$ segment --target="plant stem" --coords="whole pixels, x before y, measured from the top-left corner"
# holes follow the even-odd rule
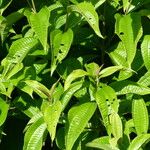
[[[36,9],[35,5],[34,0],[31,0],[33,9],[36,14]]]

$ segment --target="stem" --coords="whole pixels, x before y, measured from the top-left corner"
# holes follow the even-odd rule
[[[36,14],[36,9],[35,5],[34,0],[31,0],[33,9]]]
[[[30,8],[32,8],[32,6],[29,1],[30,0],[26,0]]]

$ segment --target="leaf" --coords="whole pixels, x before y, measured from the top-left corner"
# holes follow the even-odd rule
[[[70,9],[70,11],[75,11],[81,14],[86,20],[95,32],[99,37],[103,38],[99,29],[99,20],[97,12],[96,12],[94,7],[91,3],[87,2],[83,1],[85,2],[78,3],[80,4],[73,5],[69,7]]]
[[[7,104],[1,97],[0,99],[0,126],[3,125],[3,124],[5,121],[6,120],[9,108],[9,104]]]
[[[54,30],[53,33],[52,31],[50,36],[51,40],[50,42],[51,44],[51,54],[52,52],[51,61],[51,76],[55,70],[57,66],[67,55],[71,46],[71,44],[73,40],[73,33],[71,29],[68,29],[67,31],[63,33],[59,30]]]
[[[70,86],[72,81],[73,81],[78,78],[84,77],[85,76],[89,74],[85,71],[80,69],[76,69],[78,70],[74,70],[71,74],[69,74],[64,84],[64,90],[66,91]]]
[[[81,104],[77,106],[73,107],[69,110],[68,117],[68,125],[66,137],[66,150],[71,150],[75,142],[84,129],[86,125],[92,116],[96,109],[96,104],[91,102],[86,102],[88,103]]]
[[[100,78],[103,78],[109,76],[117,71],[121,70],[122,69],[124,68],[121,66],[110,66],[112,67],[108,67],[102,70],[102,72],[101,70],[99,74]]]
[[[145,86],[149,86],[150,84],[150,71],[146,72],[139,80],[138,83],[141,85]]]
[[[149,63],[150,55],[150,36],[148,35],[146,35],[146,37],[145,35],[142,43],[141,46],[142,57],[143,55],[144,64],[148,71],[150,68],[150,61]]]
[[[110,117],[111,131],[115,139],[117,140],[121,138],[123,134],[123,129],[121,119],[117,113],[115,112],[113,113],[108,117]]]
[[[42,148],[43,139],[44,133],[46,130],[46,124],[44,122],[43,118],[40,118],[30,126],[25,134],[23,149],[24,150],[41,150]]]
[[[87,147],[96,148],[96,149],[111,150],[120,150],[117,148],[115,148],[110,145],[109,141],[109,137],[107,136],[103,136],[105,137],[102,137],[95,139],[92,141],[86,144]]]
[[[148,111],[146,107],[146,105],[143,99],[139,97],[140,98],[135,98],[133,99],[132,108],[132,114],[133,120],[137,134],[139,135],[142,134],[147,133],[149,126],[149,120]]]
[[[140,147],[146,142],[150,140],[150,134],[143,134],[138,136],[134,139],[133,140],[130,145],[128,149],[129,150],[139,150]]]
[[[48,127],[47,127],[50,134],[50,136],[52,141],[52,143],[55,137],[57,124],[58,124],[59,119],[62,109],[62,105],[60,101],[56,101],[54,104],[50,105],[46,106],[48,107],[44,110],[44,120],[46,123]]]
[[[80,89],[82,87],[83,83],[84,82],[81,81],[73,83],[62,95],[61,98],[60,102],[61,100],[62,106],[62,111],[65,109],[71,98],[74,94],[74,93]]]
[[[50,13],[47,7],[41,7],[43,8],[39,11],[41,12],[36,13],[32,13],[30,16],[30,20],[29,18],[31,25],[31,26],[37,36],[44,48],[45,52],[47,52],[47,43],[48,31],[49,23]]]
[[[51,97],[50,92],[44,85],[35,80],[28,80],[24,81],[27,85],[33,89],[33,91],[35,91],[40,97],[44,98],[48,98],[50,100]]]
[[[103,86],[102,88],[98,88],[95,94],[95,99],[97,104],[103,120],[103,122],[108,134],[110,134],[110,130],[109,115],[113,112],[115,111],[118,112],[118,108],[119,104],[114,90],[111,87],[107,86]]]
[[[125,81],[119,81],[111,83],[110,86],[115,90],[117,95],[122,95],[130,93],[141,95],[145,95],[150,94],[150,88],[147,87],[134,82],[127,80],[123,80]]]
[[[137,44],[142,35],[141,17],[141,16],[136,13],[130,13],[130,14],[123,16],[118,15],[118,14],[114,17],[116,17],[116,22],[115,31],[116,33],[122,41],[126,50],[127,56],[127,60],[129,67],[130,68],[136,53]]]

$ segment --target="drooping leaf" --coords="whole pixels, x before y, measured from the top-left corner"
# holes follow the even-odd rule
[[[24,81],[27,85],[41,97],[44,98],[48,98],[50,100],[51,97],[50,92],[44,85],[35,80],[27,80],[25,81]]]
[[[133,120],[135,127],[136,131],[138,135],[142,134],[147,133],[149,125],[149,120],[148,111],[146,107],[146,105],[143,99],[139,97],[140,98],[135,99],[137,98],[133,99],[132,108],[132,112]]]
[[[141,19],[140,15],[139,15],[135,13],[130,13],[130,14],[123,16],[121,16],[117,14],[116,17],[116,24],[115,31],[116,33],[122,41],[126,50],[127,56],[127,60],[129,67],[130,68],[136,53],[137,44],[142,35],[142,32]]]
[[[43,119],[44,118],[40,118],[32,124],[28,129],[25,134],[23,149],[24,150],[40,150],[42,149],[43,139],[44,133],[46,130],[46,124]]]
[[[67,55],[71,46],[71,44],[73,40],[73,33],[71,29],[68,29],[67,31],[63,33],[59,30],[55,30],[51,33],[50,37],[51,39],[50,44],[51,42],[51,54],[52,52],[51,61],[51,76],[55,70],[57,66]]]
[[[143,95],[150,94],[150,88],[139,84],[128,80],[122,80],[124,81],[119,81],[111,83],[110,86],[116,91],[117,95],[122,95],[130,93],[138,94],[139,95]]]
[[[7,104],[1,97],[0,100],[0,126],[4,123],[7,117],[8,112],[9,108],[9,104]]]
[[[81,104],[70,109],[68,116],[68,126],[66,136],[66,150],[68,150],[72,149],[73,146],[75,142],[81,133],[84,129],[89,120],[92,116],[95,111],[96,107],[96,104],[95,103],[87,102],[88,103]]]
[[[60,101],[57,101],[51,105],[46,106],[48,107],[44,110],[44,121],[46,122],[48,130],[50,134],[51,140],[53,141],[55,137],[57,124],[59,120],[60,115],[62,110],[62,105]]]
[[[67,90],[70,86],[72,81],[73,81],[78,78],[84,77],[85,76],[89,74],[85,71],[80,69],[76,69],[78,70],[74,70],[71,74],[69,74],[65,82],[64,86],[64,90]]]
[[[148,35],[146,35],[143,40],[141,47],[142,57],[143,55],[144,64],[148,71],[150,68],[150,61],[149,63],[150,55],[150,36]]]
[[[80,3],[79,3],[75,5],[70,6],[70,11],[75,11],[81,14],[86,20],[93,29],[98,36],[102,38],[103,38],[103,37],[100,31],[99,26],[99,21],[97,11],[96,13],[94,6],[90,3],[85,1]]]
[[[110,117],[111,131],[115,139],[117,140],[123,136],[123,129],[121,119],[119,115],[115,112],[113,113],[108,117]]]
[[[150,140],[150,134],[143,134],[138,136],[134,139],[133,140],[130,145],[128,149],[129,150],[139,150],[140,147],[144,144],[146,144],[144,143]]]
[[[30,20],[29,18],[31,25],[31,26],[37,36],[44,48],[45,52],[47,52],[47,43],[48,31],[49,21],[50,13],[47,7],[43,7],[40,11],[41,12],[36,13],[32,13],[30,16]]]

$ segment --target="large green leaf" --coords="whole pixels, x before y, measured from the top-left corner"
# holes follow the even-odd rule
[[[9,51],[8,55],[5,57],[6,58],[2,60],[2,66],[4,66],[4,69],[2,75],[4,76],[12,70],[15,65],[22,62],[23,60],[31,50],[34,47],[38,44],[38,40],[34,38],[22,38],[14,42],[13,43],[10,48]]]
[[[25,134],[24,143],[23,150],[40,150],[42,149],[43,139],[44,133],[46,130],[46,124],[43,119],[42,117],[37,120],[30,126]]]
[[[133,99],[132,108],[132,112],[133,120],[135,127],[136,131],[138,135],[142,134],[147,133],[149,125],[149,120],[148,111],[146,107],[146,105],[143,99],[139,97],[140,98],[135,99],[137,98]]]
[[[57,124],[59,120],[60,115],[62,110],[62,105],[60,101],[56,101],[54,104],[50,105],[48,105],[46,109],[44,111],[44,121],[46,122],[48,131],[49,131],[51,138],[52,142],[53,141],[55,137]]]
[[[90,3],[85,1],[83,2],[82,2],[78,4],[70,6],[71,11],[75,11],[81,14],[86,20],[93,29],[98,36],[102,38],[103,38],[99,29],[99,20],[97,12],[96,13],[94,6]]]
[[[139,84],[131,81],[125,80],[123,81],[119,81],[111,83],[110,86],[116,91],[117,95],[122,95],[130,93],[138,94],[139,95],[143,95],[150,94],[150,88]]]
[[[146,35],[143,40],[141,47],[142,57],[143,55],[144,64],[148,71],[150,68],[150,61],[149,63],[150,55],[150,36],[148,35]]]
[[[95,98],[98,105],[99,110],[102,116],[103,122],[104,122],[104,126],[105,126],[108,133],[109,134],[110,134],[110,130],[109,115],[113,112],[115,111],[116,112],[118,111],[118,107],[119,105],[115,92],[112,88],[108,86],[105,86],[101,88],[98,88],[95,94]]]
[[[116,17],[116,27],[115,31],[116,33],[122,41],[126,50],[127,56],[127,60],[129,67],[131,67],[131,63],[132,63],[136,53],[137,45],[138,42],[142,35],[141,16],[136,13],[130,13],[130,14],[123,16],[121,16],[117,14]]]
[[[95,111],[96,107],[96,104],[91,102],[87,102],[71,108],[68,115],[68,126],[66,136],[66,150],[71,150],[75,142],[84,129],[86,125],[92,116]]]
[[[146,143],[146,142],[150,140],[150,134],[143,134],[138,136],[131,142],[131,143],[128,149],[129,150],[139,150],[142,145]]]
[[[71,46],[73,39],[73,33],[71,29],[68,29],[67,31],[63,33],[59,30],[54,30],[53,33],[52,31],[50,36],[51,50],[52,55],[51,58],[51,76],[55,70],[57,66],[67,55]]]
[[[43,7],[40,11],[41,12],[36,13],[32,13],[30,17],[30,20],[31,26],[37,36],[44,48],[45,52],[47,52],[47,41],[48,33],[49,21],[50,13],[47,7]]]
[[[76,69],[78,70],[74,70],[71,74],[69,74],[65,82],[64,86],[64,90],[67,90],[70,86],[72,81],[73,81],[78,78],[84,77],[85,76],[89,74],[85,71],[80,69]]]
[[[7,117],[7,115],[9,108],[9,104],[7,104],[1,97],[0,100],[0,126],[4,123]]]

